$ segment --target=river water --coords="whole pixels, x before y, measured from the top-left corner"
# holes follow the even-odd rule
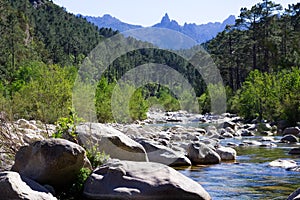
[[[273,148],[251,147],[236,147],[237,155],[237,159],[235,162],[227,163],[223,163],[215,165],[203,166],[195,166],[183,169],[177,168],[178,171],[199,183],[209,192],[213,200],[233,200],[262,199],[273,200],[286,199],[290,193],[300,187],[300,172],[294,172],[278,167],[268,167],[269,162],[278,159],[292,159],[298,162],[300,161],[298,157],[289,155],[288,151],[292,148],[300,145],[296,144],[292,146],[288,144],[278,144],[278,146]],[[241,139],[226,139],[221,141],[221,144],[225,145],[229,142],[241,143],[244,140],[259,140],[261,136],[257,136],[248,138],[244,137]]]

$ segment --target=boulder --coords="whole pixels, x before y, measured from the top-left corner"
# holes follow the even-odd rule
[[[66,186],[71,183],[76,177],[81,168],[84,166],[86,157],[85,154],[85,150],[80,146],[76,144],[66,140],[60,139],[46,139],[48,140],[38,141],[28,146],[24,146],[20,148],[15,157],[15,163],[12,168],[12,170],[18,172],[23,176],[25,176],[42,184],[48,184],[57,187]]]
[[[203,143],[193,143],[188,145],[187,156],[192,162],[192,163],[199,164],[216,164],[220,163],[221,159],[219,155],[212,149],[205,144]]]
[[[228,138],[233,138],[234,137],[233,134],[229,133],[230,132],[226,132],[222,134],[223,137]]]
[[[300,148],[295,148],[291,149],[288,153],[288,154],[295,155],[300,155]]]
[[[19,199],[42,200],[57,200],[46,188],[39,184],[34,181],[24,177],[22,177],[16,172],[6,171],[0,173],[0,188],[1,200],[9,200],[13,199],[15,200]]]
[[[205,138],[203,139],[201,139],[200,142],[205,144],[210,148],[214,150],[221,145],[218,143],[221,142],[217,139],[213,138],[214,139]]]
[[[300,166],[294,166],[296,167],[292,167],[285,169],[288,171],[300,172]]]
[[[76,129],[76,133],[78,134],[79,142],[87,148],[97,148],[99,152],[104,152],[110,155],[111,158],[115,158],[123,160],[140,161],[149,161],[145,151],[144,147],[140,144],[131,139],[127,136],[121,132],[107,125],[98,123],[85,123],[77,126]]]
[[[237,147],[239,145],[237,144],[232,142],[228,142],[226,145],[229,147]]]
[[[255,134],[251,131],[250,131],[247,129],[242,129],[237,132],[240,132],[240,135],[244,137],[249,136],[247,137],[251,136],[255,136]]]
[[[207,132],[205,136],[205,137],[213,139],[213,138],[218,139],[219,139],[221,135],[216,131],[218,130],[211,130],[207,131]]]
[[[236,126],[237,125],[233,122],[229,121],[225,121],[223,125],[223,129],[224,127],[225,129],[229,127],[230,128],[234,130]]]
[[[251,146],[258,146],[262,145],[262,142],[257,141],[253,140],[244,140],[243,143]]]
[[[205,135],[206,134],[206,130],[201,128],[196,128],[195,130],[202,135]]]
[[[260,141],[265,142],[275,142],[275,141],[274,137],[266,136],[265,136],[261,138]]]
[[[262,131],[260,134],[264,136],[270,136],[275,135],[270,131]]]
[[[231,160],[235,160],[236,158],[236,154],[237,156],[236,150],[230,147],[220,147],[216,149],[216,151],[219,155],[222,158],[220,159],[226,161]]]
[[[284,143],[295,143],[299,142],[299,140],[296,136],[292,135],[286,135],[282,137],[280,141]]]
[[[228,127],[224,129],[227,131],[225,132],[228,132],[232,134],[236,133],[235,132],[232,128]]]
[[[300,188],[299,188],[291,194],[289,196],[287,199],[288,200],[300,200]]]
[[[270,142],[265,142],[261,144],[260,147],[271,148],[277,147],[277,144]]]
[[[279,159],[275,160],[269,163],[269,166],[272,167],[278,167],[286,169],[296,167],[297,165],[297,163],[293,160],[286,160]]]
[[[191,164],[191,162],[186,156],[179,152],[177,152],[165,146],[157,144],[151,141],[141,140],[143,141],[139,141],[139,142],[145,149],[147,153],[148,158],[150,162],[155,162],[160,163],[171,166],[190,166]]]
[[[84,196],[90,199],[114,199],[125,200],[129,199],[134,200],[149,200],[179,199],[177,200],[192,199],[207,200],[211,199],[210,195],[203,189],[201,185],[189,178],[183,175],[172,168],[162,164],[150,162],[140,162],[126,161],[112,160],[95,170],[85,183],[83,192]]]
[[[287,127],[289,128],[285,128],[283,132],[283,135],[291,135],[298,136],[300,133],[300,128],[298,127]]]

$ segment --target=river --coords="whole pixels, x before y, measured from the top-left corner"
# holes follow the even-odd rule
[[[273,200],[286,199],[289,195],[291,193],[300,186],[299,172],[288,171],[285,169],[277,167],[268,167],[269,162],[278,159],[292,159],[299,162],[299,157],[289,155],[288,152],[293,147],[298,146],[298,144],[293,145],[285,144],[278,144],[278,146],[273,148],[251,147],[236,147],[237,153],[237,160],[234,162],[205,166],[195,166],[183,169],[177,168],[181,173],[191,178],[202,185],[209,193],[213,200],[231,200],[264,199]],[[257,136],[253,137],[244,137],[241,139],[225,139],[220,142],[225,145],[229,142],[239,143],[243,140],[259,140],[261,136]]]

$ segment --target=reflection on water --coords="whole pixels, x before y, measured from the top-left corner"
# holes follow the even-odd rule
[[[230,200],[234,199],[238,200],[243,199],[286,199],[288,195],[300,186],[299,172],[293,172],[280,168],[269,167],[268,163],[276,159],[283,158],[293,159],[298,162],[297,157],[288,155],[289,147],[283,145],[276,148],[243,147],[236,148],[238,155],[237,161],[234,163],[222,163],[217,165],[203,166],[196,166],[186,169],[178,169],[180,172],[201,184],[210,194],[214,200],[218,199],[222,200],[226,199]]]

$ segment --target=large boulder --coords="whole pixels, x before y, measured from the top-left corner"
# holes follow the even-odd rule
[[[15,163],[12,168],[12,170],[18,172],[23,176],[25,176],[42,184],[47,184],[51,185],[55,187],[59,187],[66,186],[72,182],[76,177],[81,168],[84,166],[86,158],[85,154],[85,150],[80,146],[76,144],[66,140],[60,139],[48,139],[41,141],[35,142],[28,146],[23,146],[16,154],[15,159]]]
[[[203,143],[192,143],[188,145],[187,156],[192,162],[192,163],[199,164],[217,164],[221,162],[221,159],[219,155],[215,151],[205,144]]]
[[[255,134],[251,131],[250,131],[247,129],[241,129],[237,131],[238,133],[237,134],[244,137],[255,136]]]
[[[39,184],[34,181],[24,177],[22,177],[16,172],[6,171],[0,173],[0,192],[1,196],[0,199],[3,200],[15,200],[19,199],[42,200],[57,200],[46,188]]]
[[[234,130],[236,126],[237,125],[233,122],[229,121],[225,121],[223,125],[223,128],[230,128]]]
[[[290,168],[297,167],[297,163],[293,160],[286,160],[279,159],[275,160],[269,163],[269,166],[272,167],[278,167],[286,169]]]
[[[236,154],[237,156],[236,150],[230,147],[220,147],[216,149],[216,151],[219,155],[221,158],[221,160],[227,161],[231,160],[235,160],[236,158]]]
[[[295,148],[291,149],[288,153],[289,154],[296,155],[300,155],[300,148]]]
[[[299,141],[298,137],[297,137],[293,135],[289,134],[290,135],[286,135],[282,137],[280,141],[284,143],[295,143],[299,142]]]
[[[300,135],[300,128],[298,127],[287,127],[289,128],[285,128],[283,132],[283,135],[290,135],[288,134],[298,136]]]
[[[171,166],[189,166],[191,165],[191,161],[183,154],[179,152],[177,152],[165,146],[158,144],[152,141],[142,140],[138,142],[141,144],[142,144],[146,151],[148,156],[149,161],[154,162],[156,162],[164,164]]]
[[[201,185],[189,178],[183,175],[172,168],[162,164],[150,162],[139,162],[127,161],[111,160],[111,161],[95,170],[87,180],[84,186],[84,196],[90,199],[116,199],[121,200],[125,199],[138,200],[142,199],[147,200],[171,199],[177,200],[192,199],[207,200],[211,199],[210,195],[203,189]]]
[[[127,136],[121,132],[107,125],[98,123],[85,123],[77,126],[76,128],[76,132],[78,135],[80,143],[87,148],[94,148],[96,147],[98,151],[103,152],[110,155],[111,158],[115,158],[123,160],[138,161],[149,161],[144,147],[140,144],[131,139]]]

